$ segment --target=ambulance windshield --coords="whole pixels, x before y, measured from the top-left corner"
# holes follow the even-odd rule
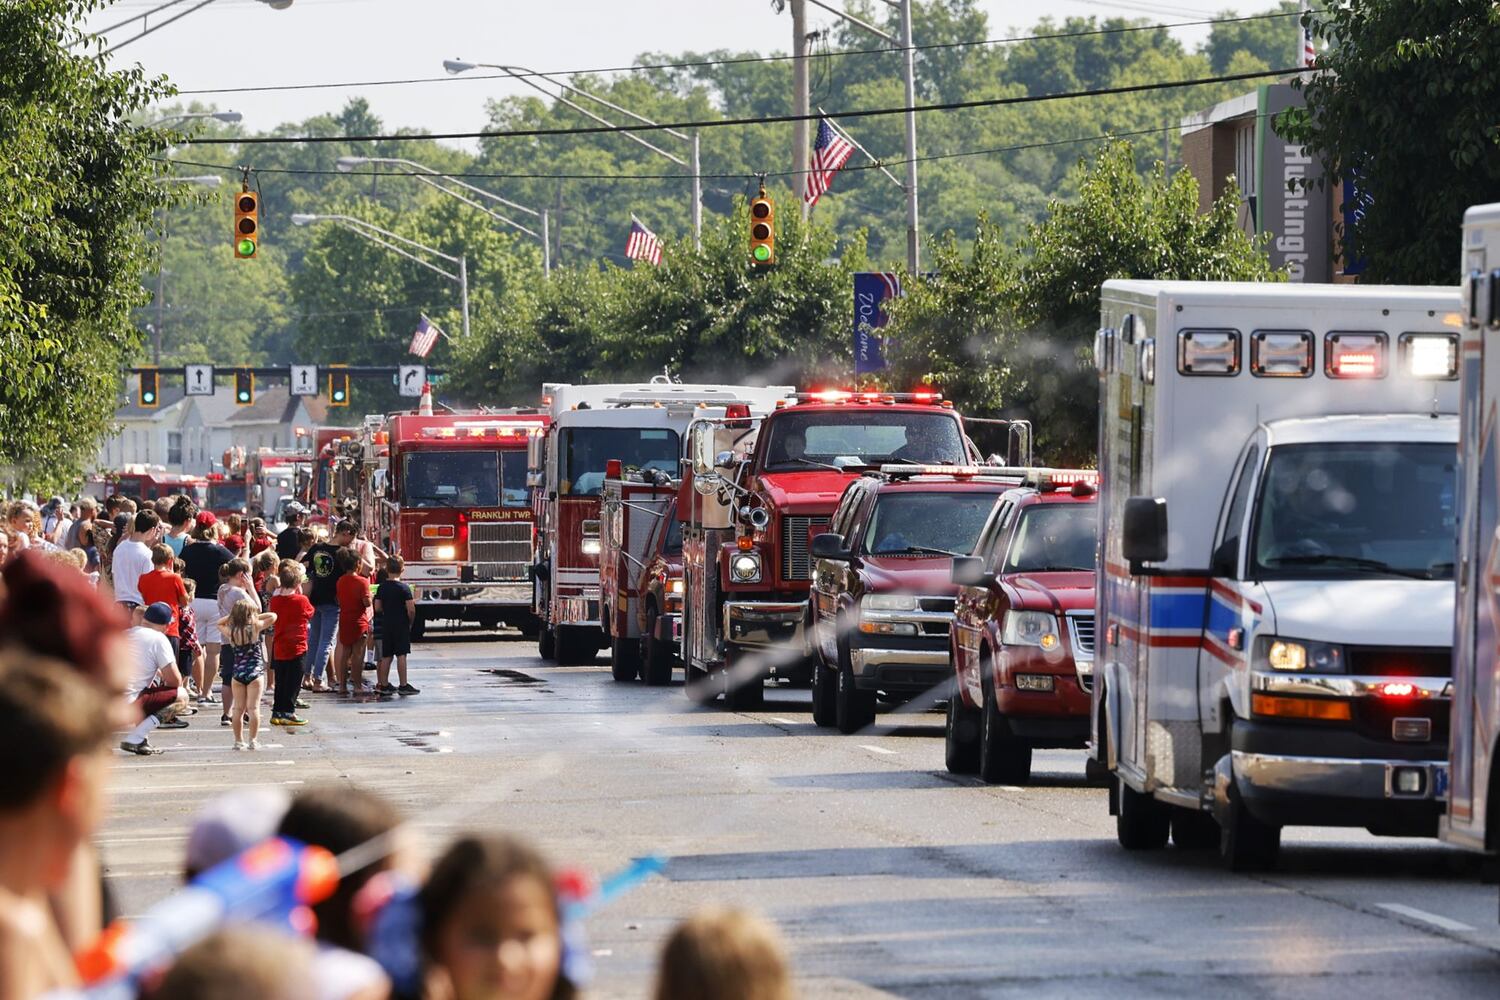
[[[1344,442],[1278,446],[1272,449],[1261,486],[1251,549],[1253,579],[1317,578],[1322,579],[1380,575],[1440,580],[1453,580],[1456,530],[1456,450],[1453,444],[1419,443]]]
[[[842,469],[847,466],[877,466],[884,463],[963,464],[967,458],[957,419],[949,412],[884,411],[865,407],[851,407],[834,410],[790,411],[776,416],[765,442],[764,471],[791,471],[824,468]]]

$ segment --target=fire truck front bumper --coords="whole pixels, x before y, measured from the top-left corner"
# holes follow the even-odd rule
[[[793,646],[800,649],[804,646],[803,626],[807,605],[806,601],[771,602],[767,601],[729,601],[724,604],[725,621],[723,634],[732,646],[762,648]]]

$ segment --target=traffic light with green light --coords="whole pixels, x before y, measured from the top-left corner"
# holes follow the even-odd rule
[[[254,373],[246,368],[235,371],[235,404],[241,406],[247,406],[254,404]]]
[[[755,265],[769,265],[775,263],[775,216],[774,203],[762,186],[757,196],[749,203],[750,229],[750,249],[752,261]]]
[[[154,408],[159,406],[159,392],[160,378],[159,373],[155,368],[139,371],[138,398],[139,406],[143,408]]]
[[[235,257],[239,259],[253,258],[257,254],[259,236],[258,219],[258,194],[247,188],[235,195],[234,244]]]
[[[347,407],[349,403],[349,392],[350,378],[347,371],[340,370],[345,366],[330,366],[328,377],[328,398],[330,406],[342,406]]]

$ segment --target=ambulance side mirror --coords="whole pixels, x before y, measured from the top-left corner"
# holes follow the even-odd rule
[[[1161,498],[1133,497],[1126,500],[1123,515],[1122,552],[1132,575],[1143,575],[1142,563],[1166,561],[1168,554],[1168,522],[1166,501]]]

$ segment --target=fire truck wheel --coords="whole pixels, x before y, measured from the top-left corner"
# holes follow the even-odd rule
[[[1177,848],[1185,850],[1211,850],[1219,845],[1222,832],[1210,813],[1174,806],[1171,817],[1171,841]]]
[[[1233,784],[1229,786],[1227,815],[1220,829],[1219,852],[1231,871],[1242,872],[1264,871],[1274,867],[1279,853],[1281,828],[1258,821],[1245,807]]]
[[[669,644],[656,637],[659,615],[655,604],[648,604],[646,630],[641,642],[642,654],[642,677],[648,686],[663,686],[671,683],[673,671],[673,655]]]
[[[527,613],[520,619],[509,623],[519,631],[524,638],[530,639],[539,638],[542,632],[542,622],[537,616]]]
[[[1117,838],[1122,847],[1128,850],[1155,850],[1165,846],[1169,832],[1171,816],[1170,807],[1156,800],[1152,795],[1135,791],[1120,777],[1118,783]]]
[[[835,711],[837,729],[844,734],[854,734],[872,725],[876,717],[876,692],[860,690],[856,685],[847,647],[840,645],[840,662],[836,677]]]
[[[988,784],[1023,785],[1029,783],[1032,761],[1032,748],[1014,737],[1004,716],[998,709],[997,699],[992,687],[985,684],[985,703],[981,713],[979,757],[979,777]],[[988,671],[987,663],[983,668]]]
[[[427,623],[423,610],[418,608],[412,621],[410,627],[410,638],[414,641],[422,639],[425,633]]]
[[[812,693],[812,714],[815,725],[822,727],[832,727],[837,724],[836,705],[836,674],[821,662],[821,658],[815,655],[813,664]]]
[[[712,678],[704,671],[689,664],[684,664],[684,670],[685,676],[684,691],[689,700],[698,705],[709,705],[718,694]]]
[[[545,660],[551,660],[555,658],[556,635],[554,627],[543,625],[538,634],[538,652],[540,657]]]
[[[614,680],[618,682],[626,682],[635,680],[641,668],[640,645],[638,639],[611,637],[611,670]]]
[[[724,687],[724,707],[731,711],[759,711],[764,705],[765,680],[757,673],[751,672],[749,676],[745,676],[745,672],[737,666],[735,658],[728,658],[728,669],[723,673],[722,680]]]
[[[959,693],[955,690],[949,698],[945,728],[945,762],[947,770],[954,774],[975,774],[979,768],[980,734],[981,717],[978,711],[965,705]]]
[[[593,638],[583,628],[557,628],[554,643],[558,665],[569,666],[586,665],[593,662],[599,648]]]

